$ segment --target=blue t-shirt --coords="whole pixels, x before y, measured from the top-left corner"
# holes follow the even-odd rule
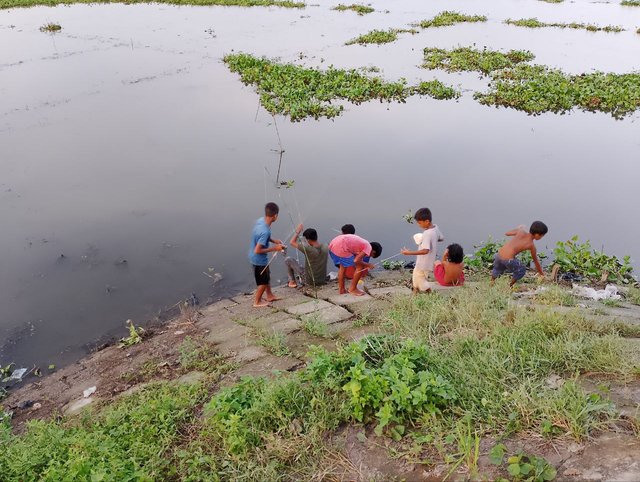
[[[266,223],[264,217],[257,219],[252,232],[252,237],[251,248],[249,252],[249,259],[252,265],[259,266],[266,266],[268,263],[268,256],[266,253],[262,254],[255,254],[255,248],[258,243],[264,247],[268,247],[271,237],[271,229]]]

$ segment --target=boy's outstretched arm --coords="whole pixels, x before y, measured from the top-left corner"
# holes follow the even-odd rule
[[[544,277],[544,273],[543,271],[537,255],[537,250],[535,246],[536,245],[533,245],[530,250],[534,263],[534,264],[539,275]]]
[[[299,224],[296,229],[289,243],[293,248],[298,249],[298,238],[303,229],[303,225]]]
[[[254,251],[255,254],[266,254],[271,252],[282,251],[285,249],[284,245],[280,243],[281,244],[276,244],[272,247],[266,247],[261,244],[256,244]]]
[[[401,254],[410,256],[415,255],[425,255],[429,253],[431,251],[428,249],[424,249],[415,251],[411,251],[409,250],[405,247],[403,247],[400,251]]]

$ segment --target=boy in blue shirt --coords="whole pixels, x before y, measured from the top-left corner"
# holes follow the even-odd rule
[[[270,202],[265,205],[265,216],[257,220],[252,231],[252,237],[251,248],[249,252],[249,258],[254,270],[254,275],[257,287],[254,300],[253,307],[268,307],[272,301],[280,299],[272,293],[270,285],[270,274],[268,257],[268,253],[273,252],[284,251],[285,247],[280,240],[271,238],[271,225],[278,219],[279,208],[277,204]],[[261,299],[266,292],[266,301]],[[274,246],[268,247],[271,242]]]

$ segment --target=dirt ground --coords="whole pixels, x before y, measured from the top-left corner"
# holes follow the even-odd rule
[[[377,330],[366,321],[391,305],[393,296],[409,293],[409,275],[403,272],[385,271],[369,282],[367,297],[340,296],[334,283],[317,291],[317,297],[284,287],[273,290],[284,299],[274,303],[272,308],[252,308],[251,296],[244,295],[220,301],[206,307],[184,309],[181,314],[164,325],[148,332],[141,343],[129,347],[109,346],[51,374],[12,390],[3,402],[4,408],[13,411],[12,423],[16,433],[23,432],[27,420],[72,415],[88,405],[107,403],[124,392],[134,390],[152,380],[196,378],[198,373],[185,373],[179,364],[180,347],[187,337],[209,344],[237,368],[221,377],[221,385],[231,384],[244,375],[270,375],[278,371],[293,371],[303,367],[309,345],[320,345],[331,350],[340,341],[352,341]],[[534,435],[503,441],[510,450],[522,449],[546,458],[559,472],[556,480],[581,481],[640,481],[640,439],[637,435],[640,410],[640,381],[623,384],[600,379],[595,375],[583,378],[583,385],[587,391],[599,391],[606,384],[607,395],[620,411],[620,419],[611,430],[581,444],[562,439],[550,441]],[[341,480],[389,480],[430,481],[443,480],[452,469],[435,454],[414,454],[401,442],[375,436],[370,428],[347,426],[331,436],[329,442],[348,463]],[[637,307],[624,306],[599,310],[595,316],[602,320],[621,319],[630,323],[640,323],[640,311]],[[275,356],[261,343],[259,333],[266,331],[280,332],[285,338],[288,354]],[[499,472],[488,461],[488,451],[496,442],[483,438],[478,468],[486,481],[507,475]],[[325,336],[313,336],[302,329],[305,321],[311,319],[327,327]],[[448,480],[467,480],[473,476],[461,470],[450,474]],[[85,397],[83,391],[96,387],[95,393]],[[594,311],[588,303],[578,308]],[[519,299],[517,303],[526,303],[526,296]]]

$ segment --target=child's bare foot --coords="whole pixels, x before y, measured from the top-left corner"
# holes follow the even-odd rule
[[[283,299],[281,297],[271,296],[266,298],[269,303]]]
[[[297,283],[295,281],[291,280],[288,283],[288,287],[291,288],[295,288],[297,287]]]
[[[260,301],[262,302],[252,304],[254,308],[257,308],[269,307],[272,305],[267,301]]]
[[[366,293],[356,288],[351,290],[349,290],[349,294],[356,296],[364,296]]]

